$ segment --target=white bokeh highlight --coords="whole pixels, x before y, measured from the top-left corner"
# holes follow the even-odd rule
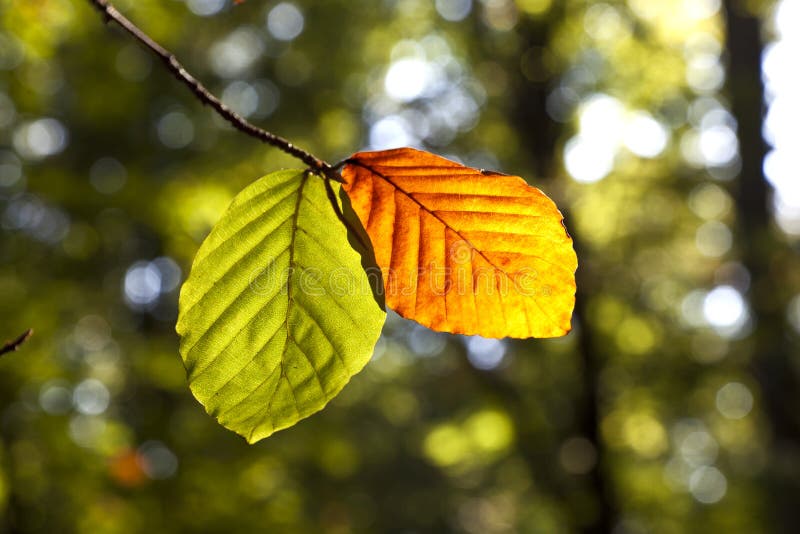
[[[797,97],[800,86],[800,71],[795,67],[800,50],[800,3],[794,0],[781,0],[775,11],[774,25],[777,36],[776,40],[765,48],[762,59],[762,76],[764,81],[768,110],[763,129],[764,137],[772,147],[764,162],[764,173],[775,191],[774,210],[776,220],[783,231],[789,235],[800,236],[800,178],[797,173],[800,165],[800,101]]]
[[[654,158],[660,156],[669,144],[671,133],[668,127],[646,112],[639,110],[628,110],[617,98],[604,94],[594,94],[586,99],[578,108],[578,130],[575,136],[568,140],[564,147],[564,164],[568,173],[578,183],[593,183],[603,179],[613,171],[618,153],[623,147],[640,158]]]
[[[298,7],[291,3],[287,2],[281,2],[274,7],[268,12],[267,19],[267,29],[274,38],[281,41],[291,41],[298,37],[303,31],[305,22],[303,14]]]

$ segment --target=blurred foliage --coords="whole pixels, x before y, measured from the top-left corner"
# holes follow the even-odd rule
[[[480,167],[526,175],[567,209],[567,225],[579,244],[581,305],[572,334],[561,340],[498,341],[442,335],[390,316],[372,361],[325,411],[252,447],[215,423],[189,395],[174,332],[178,288],[200,243],[235,193],[259,176],[297,163],[226,126],[117,28],[106,28],[87,2],[76,0],[0,0],[0,338],[9,339],[31,326],[37,333],[21,349],[0,359],[0,532],[582,532],[761,532],[793,530],[771,506],[778,475],[800,483],[800,450],[768,408],[770,399],[795,407],[798,391],[766,384],[752,365],[764,334],[780,340],[788,375],[798,375],[800,312],[797,236],[774,224],[762,253],[778,291],[752,308],[748,302],[751,278],[740,233],[739,160],[725,85],[725,23],[720,1],[646,0],[513,0],[249,1],[234,7],[227,0],[119,0],[117,7],[178,56],[191,72],[251,120],[334,162],[359,149],[411,143]],[[771,34],[771,3],[746,2]],[[756,313],[773,309],[780,319],[767,326]],[[738,129],[760,129],[762,125],[739,122]]]

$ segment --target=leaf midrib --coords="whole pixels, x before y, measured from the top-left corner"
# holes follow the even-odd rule
[[[284,361],[286,357],[289,341],[294,340],[289,323],[289,317],[293,305],[294,299],[293,293],[294,289],[293,278],[295,274],[296,265],[295,258],[295,249],[296,239],[298,232],[298,223],[301,203],[303,199],[303,192],[309,178],[309,172],[304,172],[299,186],[297,192],[297,198],[292,219],[292,223],[291,236],[289,248],[289,271],[287,279],[287,309],[286,316],[283,323],[286,331],[286,337],[279,361],[280,375],[278,379],[276,387],[271,396],[267,411],[271,418],[271,406],[282,379],[286,380],[288,386],[293,397],[299,415],[301,415],[299,409],[293,387],[284,370]],[[312,369],[317,373],[312,364]]]

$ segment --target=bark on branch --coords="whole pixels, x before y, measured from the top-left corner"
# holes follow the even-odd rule
[[[29,339],[33,333],[33,329],[28,329],[23,333],[15,339],[7,342],[0,348],[0,356],[1,356],[7,353],[17,351],[23,343]]]
[[[225,105],[189,72],[183,66],[171,52],[159,44],[121,13],[106,0],[88,0],[101,14],[106,22],[114,22],[158,57],[172,75],[189,88],[198,100],[209,106],[218,114],[238,130],[265,143],[275,147],[307,164],[312,170],[334,181],[342,182],[341,176],[331,165],[308,152],[294,145],[286,139],[254,125]]]

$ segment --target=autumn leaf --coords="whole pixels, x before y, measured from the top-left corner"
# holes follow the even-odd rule
[[[473,169],[429,153],[409,148],[358,153],[349,158],[343,169],[344,187],[372,242],[384,279],[386,304],[402,316],[439,331],[490,337],[557,337],[569,333],[576,286],[574,277],[577,261],[570,237],[563,224],[563,217],[551,199],[519,177]]]

